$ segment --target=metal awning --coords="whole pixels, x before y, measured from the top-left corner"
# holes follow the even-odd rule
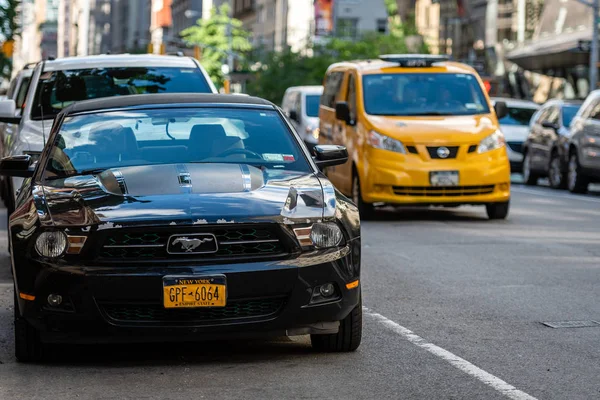
[[[579,42],[583,40],[590,40],[592,36],[591,29],[588,29],[577,32],[569,33],[544,38],[540,38],[521,47],[506,53],[505,57],[510,61],[527,70],[543,70],[565,68],[581,65],[588,65],[589,61],[589,52],[584,52],[579,49]]]

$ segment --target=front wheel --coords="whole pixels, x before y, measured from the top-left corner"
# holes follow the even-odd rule
[[[364,202],[362,198],[362,193],[359,178],[357,173],[355,173],[353,178],[352,193],[353,202],[355,203],[359,210],[360,218],[367,220],[373,218],[374,214],[374,208],[373,204]]]
[[[360,345],[362,337],[362,300],[359,303],[346,318],[340,321],[339,331],[335,334],[311,335],[311,342],[313,349],[322,352],[351,352],[356,350]]]
[[[532,163],[530,155],[528,151],[525,155],[523,162],[522,172],[524,183],[527,185],[533,186],[537,185],[538,180],[540,175],[535,174],[532,170]]]
[[[555,189],[566,189],[566,180],[564,175],[561,161],[559,156],[555,151],[551,157],[548,174],[549,182],[551,187]]]
[[[508,202],[504,202],[500,203],[491,203],[486,205],[486,211],[489,219],[491,220],[506,219],[508,215],[509,211],[509,207],[510,203]]]
[[[576,151],[575,151],[570,154],[569,161],[567,178],[568,188],[570,192],[575,193],[586,193],[588,188],[589,180],[581,172],[581,168],[578,161],[578,157]]]

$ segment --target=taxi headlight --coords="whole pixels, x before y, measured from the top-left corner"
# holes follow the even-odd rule
[[[310,238],[315,246],[319,248],[324,248],[335,247],[341,244],[343,239],[343,235],[340,229],[337,224],[333,223],[315,223],[312,227]]]
[[[62,232],[58,231],[48,231],[40,234],[36,240],[35,244],[35,248],[39,255],[50,258],[56,258],[61,256],[65,251],[67,247],[67,239],[66,235]]]
[[[504,136],[501,131],[497,130],[492,134],[483,139],[480,143],[478,147],[478,153],[482,153],[497,149],[505,145],[505,140]]]
[[[377,148],[395,152],[403,154],[406,154],[406,150],[404,146],[400,141],[384,135],[375,131],[370,131],[367,136],[367,141],[370,146]]]

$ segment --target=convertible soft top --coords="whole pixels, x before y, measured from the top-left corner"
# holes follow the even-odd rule
[[[167,94],[153,94],[133,95],[110,97],[88,100],[77,102],[65,108],[62,113],[68,115],[83,112],[108,109],[132,107],[148,105],[191,104],[219,104],[265,106],[275,107],[271,102],[257,97],[233,95],[216,94],[176,93],[171,93]]]

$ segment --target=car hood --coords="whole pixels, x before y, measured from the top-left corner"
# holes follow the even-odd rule
[[[97,175],[79,176],[48,181],[37,190],[43,192],[47,214],[46,223],[58,226],[98,227],[97,229],[117,228],[126,225],[186,225],[243,222],[278,222],[301,221],[305,223],[328,216],[333,216],[335,212],[335,193],[332,185],[325,179],[310,173],[260,169],[246,164],[169,164],[165,165],[138,166],[109,169]]]
[[[500,127],[506,141],[511,142],[524,142],[529,134],[529,126],[502,125]]]
[[[370,116],[369,121],[375,130],[385,135],[403,141],[416,144],[446,145],[455,144],[473,144],[478,142],[495,131],[497,126],[490,115],[471,115],[467,116],[396,117],[384,116]]]

